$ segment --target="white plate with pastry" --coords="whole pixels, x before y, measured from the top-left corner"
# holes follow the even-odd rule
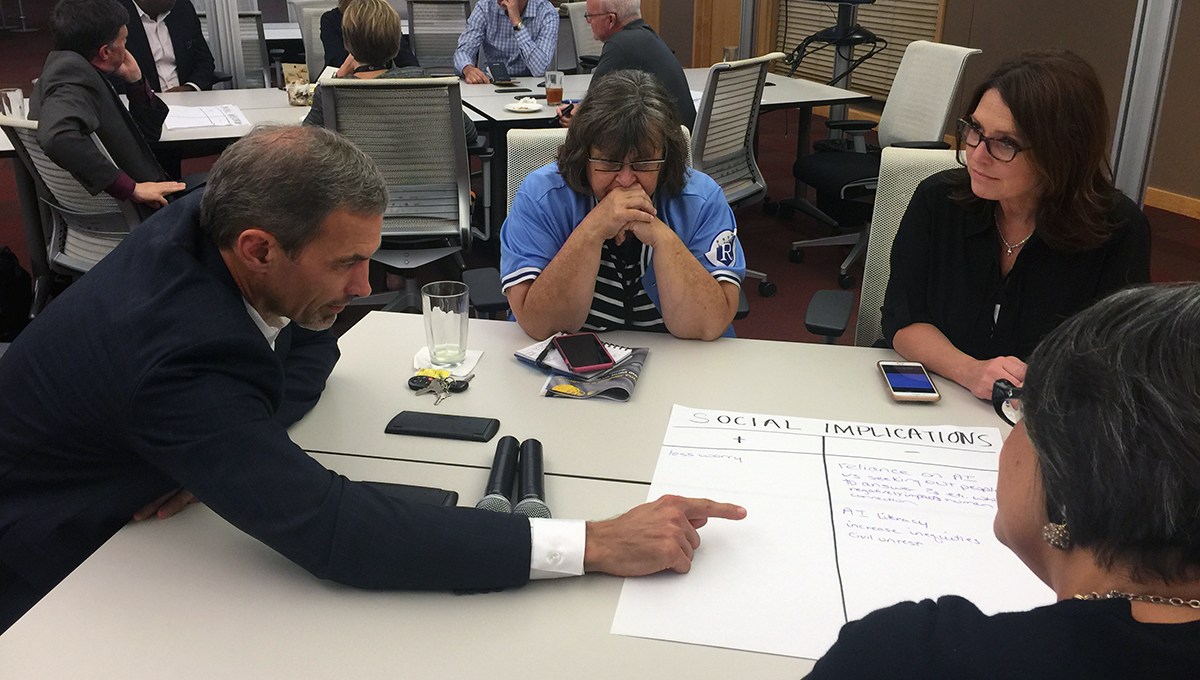
[[[544,107],[535,99],[529,97],[525,97],[515,102],[505,105],[505,109],[512,112],[521,113],[531,113],[539,111]]]

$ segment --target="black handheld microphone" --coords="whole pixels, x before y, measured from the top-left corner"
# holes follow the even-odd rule
[[[545,501],[543,452],[541,443],[535,439],[528,439],[520,444],[520,473],[518,481],[518,501],[512,512],[530,517],[551,519],[551,512]]]
[[[511,495],[514,481],[517,472],[519,447],[518,440],[511,436],[504,436],[498,442],[493,463],[483,498],[476,504],[476,508],[495,512],[508,513],[512,511]]]

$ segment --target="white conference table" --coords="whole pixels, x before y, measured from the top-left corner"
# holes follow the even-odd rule
[[[579,400],[538,396],[545,374],[514,359],[513,352],[532,343],[515,322],[470,319],[469,347],[484,350],[469,389],[434,406],[432,395],[416,395],[407,388],[414,353],[425,344],[421,315],[371,312],[339,339],[343,353],[317,406],[289,430],[293,440],[305,450],[487,468],[492,462],[496,440],[482,443],[385,434],[385,425],[398,411],[409,410],[499,418],[500,434],[542,441],[547,473],[611,480],[647,483],[652,479],[672,405],[789,416],[899,424],[1004,427],[989,405],[950,381],[934,377],[944,398],[936,404],[896,403],[888,397],[875,362],[898,357],[891,350],[743,339],[721,339],[711,343],[681,340],[665,334],[623,332],[602,334],[605,341],[650,348],[649,356],[631,400],[624,403],[600,399]]]
[[[546,675],[588,679],[653,677],[795,679],[811,669],[810,660],[609,634],[623,579],[597,574],[562,580],[534,582],[522,588],[483,594],[362,591],[319,580],[201,506],[191,507],[172,519],[127,525],[0,638],[0,676],[15,678],[117,680],[168,677],[178,680],[221,678],[489,678],[518,680]],[[459,490],[462,505],[469,505],[486,480],[486,470],[316,454],[317,461],[352,478],[413,483]],[[599,518],[615,515],[645,500],[645,485],[549,476],[546,491],[565,517]],[[702,568],[704,546],[697,554],[697,568]],[[687,578],[670,573],[656,578]]]
[[[855,102],[870,99],[869,95],[801,79],[794,79],[768,72],[761,105],[762,111],[784,108],[798,108],[808,111],[814,106]],[[461,92],[464,103],[497,122],[510,123],[553,118],[556,113],[554,108],[545,106],[539,111],[528,113],[507,111],[504,107],[522,97],[545,94],[544,78],[532,77],[514,78],[514,87],[529,90],[525,92],[497,92],[502,89],[511,89],[488,84],[461,83]],[[564,79],[564,99],[577,100],[582,98],[591,82],[591,74],[567,75]],[[691,90],[698,93],[705,89],[709,68],[689,68],[684,70]]]

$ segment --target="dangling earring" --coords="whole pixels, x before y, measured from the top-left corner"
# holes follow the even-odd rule
[[[1045,542],[1057,549],[1066,551],[1071,548],[1071,536],[1065,519],[1062,523],[1057,523],[1051,522],[1044,525],[1042,531],[1042,536]]]

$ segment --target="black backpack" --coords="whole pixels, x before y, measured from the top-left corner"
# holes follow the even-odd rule
[[[17,256],[7,247],[0,247],[0,342],[10,342],[28,323],[33,296],[31,275],[20,266]]]

